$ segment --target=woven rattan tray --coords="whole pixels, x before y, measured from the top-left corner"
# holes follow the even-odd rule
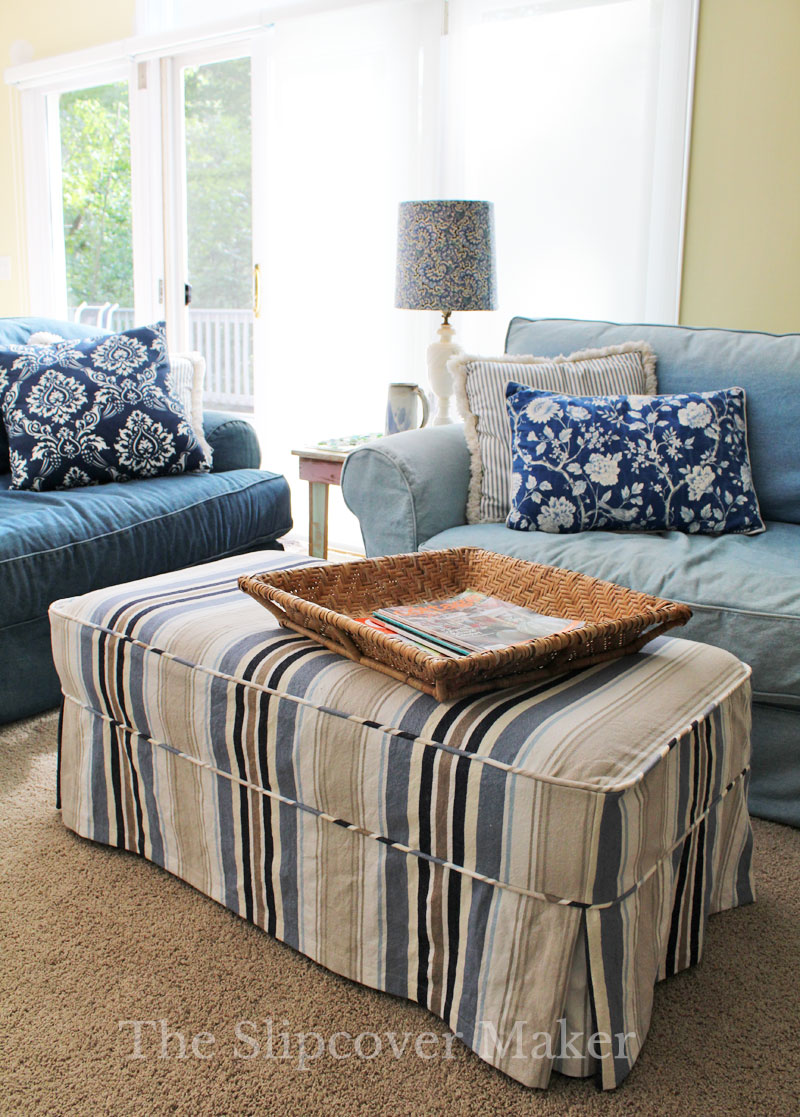
[[[492,689],[520,685],[547,674],[595,664],[638,651],[647,641],[690,619],[690,608],[574,572],[467,547],[455,549],[398,555],[343,564],[330,564],[275,571],[239,578],[239,586],[266,607],[284,625],[357,662],[373,668],[436,697],[439,701]],[[455,659],[437,658],[352,619],[389,606],[413,604],[452,596],[466,589],[477,590],[547,614],[585,622],[585,627]]]

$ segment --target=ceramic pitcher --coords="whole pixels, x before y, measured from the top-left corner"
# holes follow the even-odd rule
[[[388,391],[385,434],[388,435],[424,426],[428,422],[429,412],[428,398],[418,385],[410,383],[390,383]],[[421,420],[419,416],[418,401],[421,405]]]

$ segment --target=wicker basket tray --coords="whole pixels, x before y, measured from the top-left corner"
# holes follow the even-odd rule
[[[265,606],[283,625],[309,637],[330,649],[419,689],[442,701],[482,691],[520,685],[545,675],[594,664],[638,651],[647,641],[690,619],[690,608],[574,572],[467,547],[391,556],[343,564],[328,564],[240,577],[238,586]],[[584,627],[454,659],[435,657],[353,619],[384,607],[413,604],[456,595],[466,589],[477,590],[547,614],[585,622]]]

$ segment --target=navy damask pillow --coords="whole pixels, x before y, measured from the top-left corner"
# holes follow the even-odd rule
[[[168,379],[170,374],[164,322],[113,335],[40,346],[16,347],[0,353],[0,409],[8,436],[13,489],[50,490],[188,472],[206,472],[210,467],[182,401],[170,393]]]
[[[744,390],[738,387],[712,392],[654,396],[570,397],[532,389],[510,381],[505,392],[512,436],[511,510],[506,521],[508,528],[570,534],[595,529],[649,531],[668,530],[708,534],[762,532],[764,528],[752,480],[747,442]]]

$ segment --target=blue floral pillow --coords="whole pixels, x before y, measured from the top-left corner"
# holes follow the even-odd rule
[[[647,531],[670,530],[704,534],[755,533],[765,530],[752,482],[747,443],[744,390],[738,387],[712,392],[654,396],[571,397],[531,389],[510,381],[505,392],[512,434],[511,510],[506,521],[508,528],[570,534],[594,529]]]
[[[108,336],[62,342],[43,346],[19,346],[0,353],[0,412],[9,438],[12,489],[51,490],[186,472],[206,472],[210,467],[182,402],[169,393],[169,369],[164,322]]]

